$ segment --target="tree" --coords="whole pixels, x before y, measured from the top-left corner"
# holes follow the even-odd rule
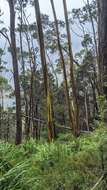
[[[21,110],[21,100],[20,89],[19,74],[18,67],[17,52],[16,45],[15,28],[15,19],[14,0],[9,0],[8,3],[9,3],[10,13],[10,30],[11,46],[11,52],[12,56],[13,70],[14,80],[15,90],[16,106],[16,143],[17,145],[21,143],[22,139],[22,127]]]
[[[48,72],[48,70],[46,61],[45,48],[44,43],[44,39],[42,25],[40,12],[39,1],[37,0],[34,1],[35,8],[36,18],[38,30],[39,41],[40,47],[41,62],[42,66],[43,73],[44,79],[44,86],[46,98],[47,104],[48,121],[48,136],[50,143],[52,140],[53,138],[54,140],[54,128],[53,119],[52,108],[51,93],[49,87]]]
[[[73,103],[74,111],[73,109],[74,116],[73,114],[74,122],[74,132],[75,136],[78,136],[79,134],[79,129],[80,131],[79,126],[80,128],[79,123],[79,105],[77,93],[77,87],[75,78],[74,73],[74,66],[73,59],[74,61],[73,56],[72,47],[71,42],[72,44],[71,39],[70,29],[68,16],[67,9],[67,5],[66,0],[63,0],[64,13],[65,17],[66,26],[67,36],[68,43],[68,47],[70,62],[70,77],[71,83]]]
[[[54,18],[55,26],[57,41],[58,48],[60,59],[62,69],[63,73],[64,83],[65,90],[66,100],[68,108],[69,120],[71,129],[75,128],[74,127],[73,113],[72,106],[70,101],[69,92],[67,77],[65,62],[62,48],[60,41],[60,34],[59,36],[60,32],[59,34],[58,22],[55,9],[54,2],[53,0],[50,0],[53,13]]]
[[[26,129],[30,128],[27,126],[29,125],[28,122],[28,106],[27,93],[26,88],[25,73],[25,60],[23,46],[23,15],[24,9],[23,11],[24,4],[25,2],[21,0],[18,0],[18,4],[19,8],[18,11],[19,9],[19,16],[20,14],[19,19],[20,23],[19,27],[19,31],[20,47],[20,56],[21,60],[22,74],[22,85],[24,96],[24,109],[26,118],[25,121],[25,129]]]
[[[98,41],[96,36],[97,36],[95,24],[96,25],[95,21],[94,23],[95,17],[96,14],[97,16],[96,11],[94,15],[93,13],[93,5],[95,10],[96,8],[96,1],[94,1],[90,4],[89,0],[87,0],[86,8],[87,8],[89,14],[89,18],[91,23],[93,35],[94,45],[96,60],[98,68],[98,78],[97,76],[98,80],[97,78],[98,82],[98,89],[99,87],[98,92],[100,96],[103,92],[102,79],[102,74],[101,70],[102,68],[100,60],[100,55],[98,53]]]
[[[79,64],[77,65],[76,74],[76,78],[77,82],[79,99],[80,115],[80,121],[81,119],[80,126],[82,123],[85,114],[84,112],[86,109],[86,102],[85,91],[87,88],[87,100],[88,112],[89,116],[86,118],[89,118],[89,126],[93,121],[98,119],[98,101],[97,96],[101,94],[102,90],[102,89],[98,87],[101,86],[101,80],[99,79],[101,76],[101,68],[99,74],[99,57],[97,47],[98,49],[97,30],[96,26],[97,20],[96,7],[96,3],[94,0],[90,3],[88,0],[83,7],[77,9],[73,9],[72,12],[72,22],[77,29],[80,33],[76,32],[76,34],[74,35],[78,36],[79,40],[81,40],[82,49],[77,53],[75,55],[75,59]],[[85,102],[85,108],[84,110],[83,106]],[[98,83],[98,79],[100,80],[100,83]],[[89,29],[86,27],[89,26]],[[72,32],[75,32],[75,31],[72,30]]]
[[[103,87],[104,93],[106,97],[107,100],[107,1],[105,0],[97,0],[98,8],[98,22],[99,28],[98,26],[99,30],[98,32],[99,36],[99,53],[101,65],[102,65],[100,73],[101,72],[102,72],[103,80]]]

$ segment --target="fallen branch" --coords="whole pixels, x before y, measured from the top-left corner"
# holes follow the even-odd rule
[[[91,190],[95,190],[96,188],[100,183],[103,179],[104,177],[104,173],[99,179],[95,185],[94,184],[93,188],[89,189]]]

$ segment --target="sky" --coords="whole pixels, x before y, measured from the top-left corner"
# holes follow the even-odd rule
[[[9,9],[8,4],[6,0],[0,0],[0,9],[4,12],[3,19],[5,24],[9,23]],[[39,0],[40,4],[40,6],[41,12],[46,14],[50,15],[51,19],[52,17],[52,12],[50,4],[50,0]],[[68,3],[68,8],[69,12],[72,8],[78,8],[82,6],[83,4],[83,0],[68,0],[67,5]],[[63,13],[62,0],[54,0],[57,14],[58,17],[61,18],[63,17]]]
[[[3,23],[4,21],[3,27],[1,24],[0,28],[4,27],[8,28],[9,26],[10,21],[9,14],[9,8],[7,0],[0,0],[0,8],[3,13],[2,17]],[[52,8],[51,10],[50,0],[39,0],[41,12],[42,13],[46,14],[50,16],[50,19],[53,19]],[[63,19],[64,17],[63,4],[63,0],[54,0],[57,16],[59,19]],[[83,6],[84,4],[83,0],[67,0],[68,11],[71,11],[73,7],[74,8],[78,8]],[[28,9],[27,10],[27,15],[29,15],[29,23],[32,22],[32,23],[36,21],[35,16],[35,12],[33,7],[32,7]],[[79,37],[76,37],[75,39],[75,34],[72,35],[74,35],[73,38],[73,43],[74,51],[79,49],[80,45],[79,39],[75,40],[77,38]],[[0,38],[0,43],[3,47],[4,46],[4,42],[3,38],[1,40]],[[77,47],[78,45],[78,49]],[[17,22],[16,23],[17,25]]]
[[[50,0],[39,0],[40,2],[41,11],[45,12],[45,10],[47,14],[48,13],[50,15],[52,15],[52,13],[50,5]],[[78,8],[82,6],[83,4],[83,0],[67,0],[68,8],[70,10],[73,8]],[[62,17],[63,15],[63,13],[62,0],[54,0],[57,13],[58,18],[59,17]]]
[[[5,27],[9,26],[10,19],[9,16],[9,7],[7,1],[8,0],[0,0],[0,9],[2,10],[3,14],[2,19],[4,22],[3,27]],[[53,19],[52,8],[51,10],[50,0],[39,0],[40,4],[41,13],[43,13],[49,15],[51,19]],[[59,19],[63,19],[64,15],[63,8],[63,0],[54,0],[57,16]],[[82,2],[85,0],[67,0],[68,11],[71,11],[73,7],[74,8],[77,8],[82,7],[84,3]],[[27,13],[29,16],[29,22],[35,22],[35,12],[33,7],[30,8],[26,10],[28,10]],[[76,40],[74,46],[77,46],[77,42]],[[3,41],[0,40],[2,45]],[[2,27],[2,26],[0,27],[1,29]],[[75,50],[75,47],[74,48]]]
[[[9,15],[9,7],[7,1],[8,0],[0,0],[0,9],[2,10],[3,14],[2,18],[3,22],[4,22],[3,27],[8,27],[9,25],[10,20]],[[41,13],[43,13],[49,15],[51,19],[53,19],[52,8],[51,10],[50,0],[39,0],[40,4]],[[62,0],[54,0],[57,16],[59,19],[63,19],[64,16],[63,11],[63,7]],[[78,8],[83,6],[83,0],[67,0],[68,11],[71,11],[73,7],[74,8]],[[34,8],[29,8],[28,10],[27,8],[27,13],[29,16],[29,20],[30,22],[34,22],[36,21],[35,16]],[[74,52],[76,50],[78,51],[81,45],[80,44],[80,40],[76,38],[78,37],[73,36],[72,39]],[[9,65],[10,68],[11,62],[11,58],[9,53],[7,53],[5,57],[5,61],[7,61]],[[3,38],[1,38],[0,41],[1,46],[5,46],[3,45],[5,44]],[[11,76],[8,76],[8,78],[11,78]],[[6,104],[9,104],[8,100]],[[1,29],[2,27],[2,26],[0,27]],[[11,105],[11,102],[10,103]]]
[[[10,19],[9,12],[9,8],[7,0],[0,0],[0,8],[3,13],[1,21],[2,20],[3,20],[4,24],[0,26],[0,30],[3,26],[4,27],[8,28],[9,27]],[[53,16],[51,7],[50,0],[39,0],[41,12],[42,13],[46,14],[50,16],[50,19],[53,19]],[[59,19],[63,19],[64,17],[63,4],[63,0],[54,0],[57,16]],[[77,8],[82,7],[84,3],[82,2],[85,0],[67,0],[68,11],[71,11],[73,7],[74,8]],[[30,22],[32,23],[36,21],[35,16],[35,14],[34,7],[29,7],[31,8],[27,8],[27,15],[29,15],[29,24]],[[76,38],[74,33],[72,38],[73,46],[74,51],[79,49],[80,47],[80,40],[76,35]],[[0,41],[1,46],[4,48],[5,44],[5,39],[1,38]],[[10,54],[6,54],[6,59],[10,60],[9,55]],[[16,25],[17,23],[17,18],[16,20]]]

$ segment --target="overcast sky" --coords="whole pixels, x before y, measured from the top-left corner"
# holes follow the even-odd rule
[[[9,13],[9,7],[7,1],[8,0],[0,0],[0,9],[2,10],[3,14],[2,19],[4,22],[3,27],[8,27],[9,25],[10,20]],[[50,4],[50,0],[39,0],[40,4],[41,13],[43,13],[49,15],[52,20],[53,18],[52,10]],[[59,19],[63,19],[63,11],[62,0],[54,0],[55,4],[55,5],[57,16]],[[68,11],[71,11],[73,7],[74,8],[78,8],[83,6],[83,0],[67,0],[68,6]],[[78,39],[78,37],[73,34],[72,36],[73,48],[74,53],[76,50],[76,52],[80,49],[81,43],[80,44],[80,39]],[[34,22],[36,21],[35,16],[34,8],[30,8],[28,9],[27,10],[27,14],[29,14],[30,15],[29,20],[30,22]],[[6,57],[4,54],[4,60],[8,62],[8,66],[11,67],[12,67],[11,64],[11,57],[9,53],[6,53]],[[5,43],[5,39],[4,41],[2,37],[0,40],[1,47],[4,47]],[[12,78],[10,74],[10,72],[6,74],[7,77],[11,79]],[[10,80],[11,85],[13,85],[13,80]],[[11,104],[11,100],[10,103],[7,101],[5,102],[6,104]],[[1,29],[2,27],[2,26],[0,27]]]
[[[8,27],[10,22],[9,12],[9,8],[7,0],[0,0],[0,9],[2,10],[3,14],[2,19],[4,22],[3,27],[2,24],[0,28],[4,27]],[[50,16],[51,19],[53,19],[52,8],[51,10],[50,0],[39,0],[40,4],[41,13],[44,13]],[[57,16],[59,19],[63,19],[64,15],[63,10],[63,0],[54,0]],[[78,8],[83,6],[84,4],[84,0],[67,0],[68,11],[71,11],[73,7],[74,8]],[[72,38],[73,46],[74,51],[78,51],[80,47],[80,39],[76,36],[74,35],[76,34],[72,34]],[[32,23],[36,21],[35,16],[35,12],[33,7],[29,8],[27,8],[27,13],[29,16],[29,23]],[[0,40],[1,47],[2,45],[4,48],[4,41],[2,37]],[[76,29],[75,29],[76,31],[78,30]]]
[[[9,9],[8,4],[6,0],[0,0],[0,8],[4,13],[3,17],[2,17],[5,23],[5,24],[9,23]],[[46,14],[50,15],[51,19],[52,17],[52,12],[50,4],[50,0],[39,0],[40,4],[41,12]],[[69,12],[72,8],[78,8],[82,6],[83,4],[83,0],[68,0],[68,8]],[[61,18],[63,17],[63,13],[62,0],[54,0],[56,8],[57,15],[60,19]]]
[[[3,28],[5,25],[5,27],[9,26],[10,19],[9,16],[9,7],[7,1],[8,0],[0,0],[0,9],[1,9],[3,13],[2,20],[4,21]],[[52,8],[51,10],[50,0],[39,0],[40,4],[41,13],[46,13],[44,14],[50,15],[50,18],[53,19]],[[63,19],[64,14],[63,13],[63,0],[54,0],[56,10],[57,14],[57,16],[59,19]],[[71,9],[73,8],[77,8],[82,7],[84,3],[82,2],[85,0],[67,0],[68,10],[69,11],[73,10]],[[33,22],[32,23],[36,21],[35,16],[35,12],[33,7],[32,7],[28,9],[27,8],[27,13],[29,16],[29,22]],[[74,50],[77,50],[77,42],[78,44],[78,49],[80,46],[79,40],[78,38],[75,42],[75,35],[73,38],[73,42]],[[3,42],[3,40],[1,40],[1,45]],[[0,27],[1,29],[2,27],[2,26]]]

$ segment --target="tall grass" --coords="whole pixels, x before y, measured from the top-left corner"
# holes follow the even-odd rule
[[[107,153],[106,149],[107,139],[106,141],[107,135],[107,129],[98,129],[93,133],[88,135],[84,135],[77,139],[68,135],[60,136],[58,140],[51,144],[46,143],[42,144],[37,143],[31,139],[30,141],[18,147],[10,144],[1,142],[0,145],[0,190],[75,190],[73,189],[80,190],[90,190],[91,188],[96,182],[102,173],[102,151],[101,147],[105,148],[104,149],[104,163],[106,168],[106,163]],[[105,186],[105,180],[99,186],[97,190],[104,190]]]

